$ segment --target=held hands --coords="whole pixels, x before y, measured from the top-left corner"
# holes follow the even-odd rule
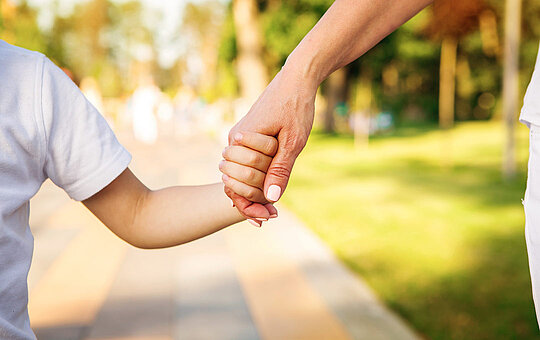
[[[314,103],[318,83],[307,79],[291,65],[290,67],[285,66],[276,76],[263,92],[249,111],[232,129],[229,134],[229,145],[239,144],[235,137],[239,133],[244,135],[248,132],[277,137],[278,142],[278,148],[268,168],[262,189],[267,201],[276,203],[282,195],[287,185],[294,163],[307,141],[313,123]],[[241,194],[236,193],[232,190],[226,188],[225,193],[231,198],[238,209],[246,218],[259,216],[252,214],[254,210],[259,211],[264,208],[261,204],[250,200]]]
[[[224,159],[219,163],[219,169],[223,174],[222,179],[225,185],[225,193],[230,197],[242,197],[246,198],[242,200],[235,200],[236,206],[242,215],[252,224],[259,227],[270,218],[277,217],[277,211],[273,205],[266,199],[263,191],[267,171],[278,148],[278,143],[275,138],[254,132],[245,132],[243,133],[236,133],[233,137],[234,142],[223,150],[222,155]]]

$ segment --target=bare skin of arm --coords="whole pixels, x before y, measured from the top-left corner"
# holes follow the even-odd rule
[[[287,185],[295,160],[306,144],[313,123],[314,103],[317,88],[332,72],[346,65],[361,56],[394,30],[432,2],[434,0],[336,0],[325,14],[290,55],[282,69],[271,82],[247,114],[234,126],[229,135],[229,144],[234,146],[234,135],[239,132],[250,131],[278,137],[279,149],[268,170],[264,185],[264,192],[268,201],[275,202],[281,197]],[[226,192],[239,207],[246,206],[247,199],[234,192],[233,188],[226,187]]]
[[[290,55],[284,68],[297,74],[311,85],[317,86],[333,72],[357,59],[369,50],[385,37],[411,18],[421,10],[433,2],[432,0],[337,0],[330,8]]]
[[[277,210],[265,201],[262,189],[265,173],[277,148],[277,141],[273,137],[252,133],[247,133],[237,139],[240,144],[226,153],[232,161],[219,166],[224,167],[231,176],[228,181],[233,182],[243,190],[244,194],[265,205],[245,205],[241,202],[238,210],[233,207],[232,203],[223,192],[224,188],[222,183],[197,186],[178,186],[155,190],[148,189],[128,168],[101,191],[84,201],[82,203],[115,234],[132,245],[142,248],[163,248],[185,243],[213,233],[225,227],[244,220],[247,216],[238,211],[243,211],[257,219],[248,221],[253,225],[260,226],[262,222],[277,216]]]
[[[231,201],[223,194],[223,184],[173,187],[152,191],[140,182],[130,170],[126,170],[106,187],[82,203],[114,233],[122,239],[137,247],[147,249],[169,247],[185,243],[213,233],[227,226],[244,220],[241,214],[231,205]]]

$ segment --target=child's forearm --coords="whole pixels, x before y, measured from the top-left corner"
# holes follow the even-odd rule
[[[231,202],[223,192],[223,184],[210,184],[212,185],[172,187],[154,191],[150,191],[140,203],[134,220],[130,228],[130,243],[140,248],[160,248],[178,245],[203,237],[244,219],[235,208],[233,208]]]
[[[154,191],[150,190],[140,182],[130,170],[127,169],[98,193],[83,201],[86,207],[95,215],[113,232],[128,243],[141,248],[160,248],[173,246],[188,242],[215,232],[227,226],[243,220],[237,209],[233,208],[231,202],[223,192],[223,183],[199,186],[193,186],[171,187]]]

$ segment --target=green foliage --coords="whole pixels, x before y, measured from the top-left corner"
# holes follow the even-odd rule
[[[527,154],[527,128],[519,126],[518,143],[519,175],[515,181],[503,182],[500,168],[503,139],[499,122],[469,122],[459,124],[447,140],[434,128],[418,126],[397,130],[393,136],[379,137],[370,142],[369,149],[355,150],[352,137],[314,134],[296,164],[291,181],[282,201],[317,233],[352,270],[362,276],[385,302],[409,321],[422,336],[429,339],[538,339],[538,330],[532,300],[524,237],[524,216],[520,199],[524,195]]]
[[[222,32],[218,50],[217,84],[216,85],[214,96],[234,97],[238,95],[239,91],[239,86],[236,74],[235,66],[234,62],[237,56],[238,51],[237,50],[235,29],[233,15],[229,7],[222,28]]]
[[[373,105],[372,109],[376,111],[390,111],[397,117],[398,121],[405,122],[411,119],[411,112],[420,112],[423,120],[434,121],[438,120],[438,93],[440,41],[431,39],[428,30],[433,14],[429,7],[420,13],[348,67],[350,88],[354,89],[359,77],[366,77],[372,80]],[[491,56],[484,53],[480,31],[476,30],[460,38],[458,49],[458,60],[459,64],[456,99],[457,120],[488,119],[495,115],[498,105],[493,105],[488,108],[480,108],[479,101],[483,94],[499,98],[502,86],[502,56]],[[261,31],[265,39],[265,54],[263,58],[271,74],[275,74],[285,62],[286,58],[333,2],[326,0],[310,1],[306,0],[286,1],[259,0]],[[523,94],[530,78],[538,50],[538,38],[540,30],[540,2],[533,0],[523,0],[523,26],[521,52],[521,94]],[[234,41],[234,29],[227,29],[227,33],[222,40],[220,51],[220,60],[233,61],[236,55]],[[502,49],[503,38],[504,0],[489,0],[488,5],[496,14],[499,48]],[[391,89],[384,83],[383,74],[388,67],[397,69],[398,79],[396,87]],[[477,26],[472,20],[469,25],[472,29]],[[356,95],[352,93],[348,96],[353,99]]]
[[[218,55],[218,59],[227,63],[232,63],[237,55],[237,50],[235,30],[233,18],[232,14],[229,10],[222,27],[222,34],[221,41],[219,46]]]
[[[279,2],[265,1],[260,1],[262,6],[261,21],[261,29],[265,38],[266,60],[272,75],[276,73],[284,63],[287,57],[309,31],[317,22],[332,3],[334,1],[322,0],[311,1],[303,0],[296,1],[283,1]]]
[[[25,0],[17,6],[17,12],[16,17],[2,19],[0,29],[0,38],[4,39],[8,42],[24,48],[46,53],[47,52],[47,48],[44,37],[37,24],[37,12],[27,4]]]
[[[238,86],[238,81],[236,76],[236,72],[233,63],[229,63],[224,66],[223,61],[218,68],[217,79],[217,85],[215,97],[219,97],[219,96],[232,98],[236,97],[239,91]]]
[[[283,65],[287,57],[309,31],[316,23],[320,17],[319,13],[314,12],[312,8],[310,11],[299,12],[294,6],[295,2],[283,2],[278,6],[272,7],[262,15],[261,20],[266,43],[267,57],[274,74]]]
[[[423,114],[425,119],[433,121],[437,120],[438,110],[437,102],[438,72],[440,48],[438,43],[428,40],[423,32],[429,18],[429,11],[424,11],[384,39],[380,43],[351,65],[351,74],[353,78],[362,74],[366,75],[372,79],[374,105],[371,109],[392,112],[400,122],[408,120],[408,110],[420,110]],[[397,88],[390,91],[384,83],[382,76],[387,67],[394,67],[398,73]]]

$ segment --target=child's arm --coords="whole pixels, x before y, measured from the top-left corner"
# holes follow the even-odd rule
[[[175,187],[152,191],[147,188],[127,169],[131,156],[119,143],[106,122],[64,72],[44,57],[38,64],[37,72],[42,78],[37,87],[35,118],[39,129],[35,130],[43,147],[40,147],[39,164],[43,166],[43,174],[68,193],[71,198],[82,201],[89,209],[117,235],[133,245],[144,248],[154,248],[171,246],[187,242],[211,233],[243,219],[223,192],[223,184],[192,187]],[[263,206],[250,207],[254,217],[269,218],[271,213]]]
[[[140,182],[130,170],[126,170],[106,187],[92,197],[83,201],[84,205],[95,215],[113,232],[128,243],[141,248],[161,248],[182,244],[210,234],[244,219],[232,206],[231,201],[223,194],[223,184],[216,184],[197,186],[184,186],[170,187],[153,191]],[[264,208],[260,211],[266,219],[270,216]]]
[[[223,192],[223,183],[198,186],[179,186],[153,191],[140,182],[130,170],[126,169],[123,173],[98,193],[82,202],[113,232],[128,243],[141,248],[160,248],[173,246],[188,242],[210,234],[245,218],[232,206],[231,202]],[[250,147],[239,150],[240,146],[234,148],[231,152],[250,164],[263,175],[272,159],[266,154],[277,149],[277,142],[274,138],[261,135],[254,135]],[[239,169],[235,167],[236,171],[230,173],[235,177],[230,179],[242,184],[247,183],[258,184],[258,188],[252,188],[261,192],[264,175],[261,179],[251,168]],[[275,208],[258,205],[249,206],[250,215],[258,217],[258,221],[251,222],[260,225],[261,221],[267,220],[276,212]]]
[[[174,187],[153,191],[140,182],[130,170],[126,169],[123,173],[98,193],[83,201],[86,207],[104,223],[113,232],[128,243],[141,248],[159,248],[177,245],[208,235],[245,218],[232,206],[231,202],[223,192],[223,184]],[[264,182],[264,175],[271,161],[271,157],[277,149],[277,142],[275,138],[257,134],[248,134],[244,142],[250,148],[238,146],[229,147],[224,153],[230,159],[236,159],[241,163],[248,163],[252,168],[242,166],[232,162],[222,162],[219,168],[226,168],[231,176],[227,183],[237,183],[234,187],[255,200],[265,200],[261,190]],[[250,213],[250,217],[259,217],[250,223],[259,225],[278,213],[273,206],[253,204],[249,207],[241,207]]]

